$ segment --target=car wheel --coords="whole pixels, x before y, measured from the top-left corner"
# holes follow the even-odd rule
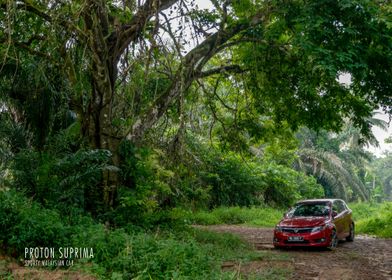
[[[353,240],[354,242],[355,230],[354,223],[353,222],[350,226],[350,232],[349,236],[346,237],[346,241],[352,242]]]
[[[333,230],[331,234],[331,240],[329,246],[327,248],[331,250],[334,250],[336,248],[338,243],[338,239],[337,235],[336,230]]]

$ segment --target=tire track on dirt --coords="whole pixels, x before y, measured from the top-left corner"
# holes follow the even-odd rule
[[[258,228],[245,226],[225,225],[220,225],[216,226],[205,226],[199,228],[220,232],[225,232],[238,235],[243,239],[252,244],[256,250],[270,250],[271,254],[284,254],[289,256],[289,260],[285,262],[280,261],[262,260],[254,261],[243,267],[243,271],[249,270],[253,273],[269,267],[275,267],[285,266],[289,268],[293,271],[292,275],[290,279],[337,280],[392,280],[392,239],[384,239],[376,238],[364,235],[357,236],[354,242],[340,242],[336,250],[332,251],[321,249],[308,248],[274,249],[272,243],[273,229],[269,228]],[[231,264],[232,268],[237,269],[236,264]]]

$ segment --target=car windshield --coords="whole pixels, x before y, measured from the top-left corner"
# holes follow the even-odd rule
[[[325,203],[313,203],[311,204],[307,203],[305,204],[298,204],[293,207],[287,214],[288,217],[299,217],[318,216],[328,216],[330,210],[329,206]]]

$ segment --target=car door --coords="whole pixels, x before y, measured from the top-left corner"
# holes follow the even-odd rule
[[[340,201],[341,205],[342,205],[343,213],[344,231],[344,233],[345,237],[349,235],[350,233],[350,227],[352,220],[352,212],[347,206],[344,201]]]
[[[343,239],[345,236],[345,218],[344,211],[342,205],[339,200],[335,200],[333,203],[332,208],[333,212],[335,212],[336,216],[333,217],[333,221],[335,225],[337,233],[339,239]]]

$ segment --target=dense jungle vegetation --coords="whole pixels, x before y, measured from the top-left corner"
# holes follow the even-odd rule
[[[257,257],[242,240],[230,235],[219,235],[192,228],[190,224],[245,223],[258,226],[273,226],[286,208],[299,199],[329,197],[343,198],[358,212],[359,231],[391,238],[392,151],[378,158],[365,149],[370,145],[379,145],[371,127],[388,128],[388,123],[379,118],[381,113],[391,115],[392,97],[392,6],[387,0],[211,0],[211,9],[198,8],[201,3],[191,0],[126,0],[120,1],[92,0],[0,0],[0,249],[5,254],[20,259],[26,247],[94,247],[95,257],[92,261],[79,260],[72,269],[83,270],[102,279],[234,279],[234,274],[220,271],[220,262],[234,258],[246,260]],[[342,76],[350,80],[342,83]]]

